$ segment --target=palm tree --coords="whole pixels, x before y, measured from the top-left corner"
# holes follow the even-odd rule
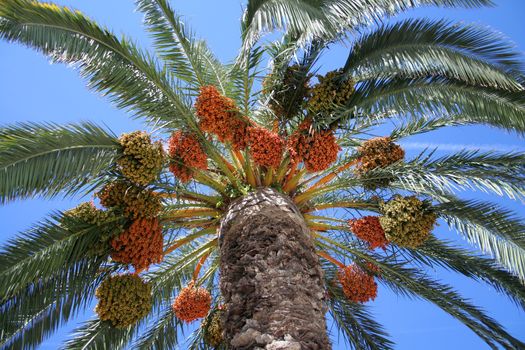
[[[22,123],[0,128],[0,200],[4,203],[39,196],[47,198],[93,193],[95,199],[65,212],[58,212],[6,244],[0,254],[1,348],[34,348],[61,325],[85,310],[97,298],[96,317],[82,325],[65,345],[67,349],[174,348],[185,323],[204,319],[190,339],[190,348],[271,349],[330,349],[325,317],[328,312],[352,349],[392,349],[395,343],[374,319],[365,303],[375,298],[378,282],[400,295],[422,298],[436,305],[469,328],[492,348],[519,349],[525,345],[447,284],[429,277],[424,268],[438,266],[491,285],[525,309],[525,223],[514,213],[490,202],[460,199],[460,190],[479,190],[521,200],[525,198],[525,155],[521,153],[463,151],[438,157],[431,149],[410,160],[396,141],[406,137],[456,125],[487,124],[522,136],[525,132],[525,105],[523,60],[498,33],[475,25],[421,19],[385,24],[383,19],[420,5],[477,7],[490,4],[490,0],[356,0],[350,1],[248,0],[242,19],[242,46],[235,62],[225,65],[215,58],[204,42],[197,40],[166,0],[136,0],[158,55],[143,51],[125,37],[119,38],[78,11],[32,0],[0,0],[0,37],[29,46],[57,61],[76,66],[91,87],[156,130],[153,135],[139,131],[119,136],[93,123],[60,124]],[[352,45],[345,66],[318,76],[316,63],[329,46],[342,42]],[[470,241],[478,252],[435,238],[431,232],[438,218]],[[264,43],[261,35],[273,31],[283,34],[280,40]],[[380,131],[384,137],[368,137]],[[261,67],[270,62],[267,74]]]

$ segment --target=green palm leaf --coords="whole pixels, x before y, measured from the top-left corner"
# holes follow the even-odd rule
[[[1,128],[0,133],[0,202],[4,203],[19,198],[25,198],[41,195],[52,197],[59,194],[70,195],[76,193],[107,170],[116,158],[120,147],[115,136],[107,131],[91,123],[72,124],[65,126],[59,126],[55,124],[18,124]]]
[[[373,263],[380,271],[376,277],[396,294],[411,298],[420,298],[435,304],[469,328],[490,346],[497,349],[497,343],[507,349],[521,348],[524,344],[507,333],[504,328],[478,308],[473,305],[460,295],[451,287],[429,278],[422,272],[408,266],[403,262],[393,262],[391,257],[384,257],[363,251],[352,245],[340,243],[331,240],[328,244],[323,243],[319,244],[324,248],[332,251],[344,257]]]
[[[84,350],[88,349],[93,350],[114,350],[125,349],[127,344],[137,331],[137,326],[132,326],[122,329],[116,329],[110,325],[110,323],[101,321],[97,319],[92,319],[85,322],[74,330],[73,333],[74,338],[64,344],[64,346],[60,349],[75,350]]]
[[[407,20],[390,25],[382,26],[369,34],[363,36],[355,43],[344,68],[358,81],[378,78],[442,76],[461,81],[471,85],[488,86],[509,90],[524,90],[512,73],[522,74],[523,70],[522,55],[515,51],[514,46],[495,32],[487,28],[471,25],[458,24],[445,21],[434,21],[423,19]]]
[[[171,305],[168,305],[165,310],[161,310],[159,318],[154,321],[151,326],[146,329],[140,336],[134,344],[132,348],[141,349],[154,349],[156,350],[176,348],[179,341],[178,336],[178,332],[182,330],[182,325],[174,315]]]
[[[9,240],[0,253],[0,261],[3,268],[0,274],[0,293],[2,302],[12,297],[35,281],[43,282],[61,277],[81,276],[82,272],[78,265],[85,259],[89,248],[98,241],[100,227],[82,223],[68,223],[67,227],[62,224],[62,215],[56,214],[14,239]],[[116,222],[109,222],[105,225],[114,229]],[[96,258],[88,258],[87,263],[96,263]]]
[[[456,292],[451,287],[433,280],[427,277],[414,269],[408,268],[401,265],[388,263],[384,260],[377,264],[381,271],[380,280],[383,282],[395,292],[408,297],[413,297],[425,299],[435,304],[446,312],[459,320],[486,342],[490,346],[495,348],[497,343],[507,349],[513,349],[525,346],[524,344],[510,335],[495,321]]]
[[[423,0],[419,1],[401,0],[344,0],[340,1],[325,1],[326,12],[330,13],[331,19],[337,23],[343,29],[352,31],[357,30],[362,26],[380,22],[387,18],[397,14],[414,8],[431,6],[442,7],[458,7],[471,8],[494,5],[493,1],[487,0]]]
[[[500,267],[500,264],[491,259],[473,253],[468,250],[454,246],[452,243],[443,242],[432,238],[427,241],[423,246],[417,249],[406,249],[412,262],[432,267],[439,266],[466,276],[489,284],[499,292],[506,294],[516,304],[525,310],[525,291],[519,278],[516,277]]]
[[[76,275],[65,272],[54,277],[50,280],[33,284],[3,304],[0,308],[2,335],[0,339],[0,348],[30,349],[37,346],[65,323],[85,311],[93,299],[95,290],[99,283],[109,272],[100,273],[100,261],[96,262],[86,260],[76,265]]]
[[[100,27],[78,11],[72,11],[64,7],[42,5],[38,2],[26,0],[4,0],[0,9],[0,38],[21,43],[40,51],[56,61],[75,65],[80,68],[81,74],[88,79],[90,87],[105,95],[109,95],[111,99],[120,108],[131,110],[138,116],[143,117],[153,123],[164,122],[173,127],[187,124],[192,118],[189,112],[188,102],[173,90],[170,82],[162,73],[154,59],[147,54],[142,52],[125,38],[120,40],[108,30]]]
[[[157,311],[166,309],[166,304],[171,305],[173,293],[181,290],[192,277],[192,274],[199,259],[213,248],[213,241],[208,240],[189,245],[166,257],[158,268],[145,274],[144,278],[152,284],[153,294],[153,310]],[[156,342],[157,338],[149,337],[157,335],[159,330],[153,327],[148,330],[140,337],[139,332],[141,327],[151,322],[155,317],[155,312],[135,325],[117,332],[105,322],[101,322],[96,319],[87,322],[77,328],[72,334],[70,339],[65,342],[64,347],[71,350],[78,349],[84,349],[105,350],[125,348],[129,344],[137,337],[136,345],[145,347]],[[164,322],[173,322],[178,325],[178,320],[171,321],[166,318],[161,318],[158,326],[162,328],[167,324]],[[165,339],[167,342],[170,337],[170,332]]]
[[[524,173],[525,155],[521,153],[505,153],[470,151],[465,150],[454,154],[436,158],[432,158],[432,153],[426,156],[422,154],[415,159],[404,164],[398,164],[371,172],[370,176],[376,178],[395,178],[398,183],[408,187],[412,185],[427,186],[444,193],[450,193],[469,190],[478,190],[488,193],[494,193],[501,196],[505,195],[512,199],[519,200],[525,199],[525,182]]]
[[[283,30],[303,43],[313,39],[322,39],[326,41],[332,41],[347,30],[353,30],[361,25],[379,21],[386,16],[390,16],[409,9],[421,6],[474,7],[492,5],[492,1],[488,0],[426,0],[417,2],[406,0],[345,0],[341,1],[321,0],[250,0],[247,4],[242,23],[243,31],[243,47],[245,51],[254,44],[262,34],[276,30]]]
[[[228,72],[229,78],[233,84],[231,95],[240,107],[243,114],[247,116],[257,100],[256,97],[258,93],[252,93],[253,87],[257,77],[261,72],[259,66],[262,60],[264,52],[261,48],[256,47],[251,50],[250,54],[245,56],[245,61],[232,64]]]
[[[493,348],[517,349],[525,346],[499,324],[449,286],[426,275],[425,268],[437,266],[488,284],[525,309],[525,224],[511,212],[489,203],[456,199],[456,192],[478,190],[521,200],[525,199],[523,153],[463,152],[439,157],[427,150],[412,160],[369,171],[365,180],[354,173],[357,148],[373,129],[390,118],[396,126],[390,135],[394,140],[452,125],[486,124],[525,135],[525,78],[522,56],[501,36],[488,29],[443,21],[409,20],[386,26],[381,21],[402,11],[421,6],[473,7],[493,4],[487,0],[249,0],[241,23],[242,48],[234,64],[223,65],[186,25],[167,0],[134,0],[153,39],[158,58],[140,49],[126,37],[119,38],[76,10],[30,0],[0,0],[0,38],[35,48],[53,60],[77,67],[92,89],[108,97],[117,105],[163,130],[163,137],[176,130],[193,132],[203,148],[210,169],[195,172],[194,182],[181,186],[166,169],[148,187],[162,198],[163,210],[158,218],[163,228],[165,260],[139,275],[152,286],[154,303],[149,315],[128,329],[117,329],[95,318],[79,326],[63,347],[69,349],[160,349],[187,346],[192,349],[207,349],[201,327],[183,344],[178,336],[188,329],[172,313],[173,296],[195,278],[211,292],[215,305],[221,302],[217,285],[220,254],[216,228],[234,200],[258,187],[272,187],[294,200],[316,238],[317,246],[342,262],[353,260],[397,294],[429,301],[460,321]],[[105,256],[93,257],[89,248],[100,240],[101,233],[122,231],[124,217],[97,226],[71,220],[58,213],[7,243],[0,254],[0,348],[34,348],[59,327],[90,306],[101,279],[127,268]],[[275,172],[255,164],[253,144],[239,151],[199,129],[192,106],[201,85],[214,85],[225,96],[233,99],[251,126],[267,126],[286,139],[305,116],[300,108],[278,122],[268,105],[272,90],[283,87],[280,81],[258,92],[262,61],[269,57],[272,77],[280,77],[292,62],[300,63],[305,78],[316,69],[320,54],[330,45],[355,33],[345,70],[356,82],[353,98],[325,120],[315,120],[315,126],[331,126],[345,153],[327,170],[305,175],[303,169],[287,166],[296,159],[285,159]],[[5,203],[22,197],[70,195],[94,188],[116,175],[111,171],[122,148],[114,134],[89,122],[60,126],[53,124],[21,124],[0,128],[0,202]],[[432,200],[437,214],[490,258],[433,238],[416,250],[393,245],[376,255],[350,232],[347,220],[364,210],[379,213],[378,200],[362,188],[369,179],[391,179],[389,187],[375,192],[383,201],[392,194],[409,192]],[[325,284],[328,290],[327,306],[335,324],[351,349],[392,349],[395,345],[367,307],[349,301],[335,280],[339,263],[324,255]],[[255,45],[262,35],[272,30],[284,35],[282,41],[259,47]],[[181,211],[195,201],[195,208],[216,208],[190,218],[195,211]],[[228,120],[219,126],[224,115],[217,115],[217,128],[229,128]],[[367,262],[378,265],[379,273],[368,268]],[[242,130],[233,136],[250,138]],[[297,105],[293,95],[285,103]],[[312,210],[328,210],[318,216]]]
[[[299,36],[304,33],[308,33],[310,38],[317,37],[334,37],[337,33],[337,29],[332,22],[331,24],[326,12],[322,9],[325,1],[309,0],[250,0],[247,4],[242,23],[243,33],[243,45],[245,50],[251,47],[263,33],[281,29],[286,29],[287,33],[293,36]]]
[[[523,91],[511,93],[493,89],[474,87],[463,84],[455,83],[443,78],[432,78],[434,79],[390,80],[383,79],[364,82],[359,85],[357,90],[349,104],[350,107],[345,110],[335,119],[354,117],[356,108],[362,115],[409,116],[415,119],[446,118],[472,123],[487,124],[521,134],[525,133],[525,95]]]
[[[453,116],[455,115],[449,115],[451,116],[426,118],[426,116],[419,118],[408,118],[395,127],[390,136],[394,140],[396,140],[415,135],[434,131],[444,127],[469,125],[477,122],[473,120],[466,119],[461,115]]]
[[[209,49],[204,41],[197,40],[191,31],[178,15],[177,16],[167,1],[163,0],[136,0],[138,10],[145,14],[145,22],[154,39],[155,45],[160,57],[164,60],[168,69],[178,78],[191,86],[198,88],[203,85],[214,85],[221,88],[222,92],[226,93],[227,84],[226,79],[226,71],[222,65],[214,56]]]
[[[453,200],[439,205],[435,208],[444,219],[450,227],[455,229],[465,236],[468,241],[478,246],[483,252],[491,255],[503,266],[508,270],[517,275],[520,279],[525,281],[525,225],[519,220],[515,218],[512,212],[498,208],[495,204],[475,201],[469,201]]]

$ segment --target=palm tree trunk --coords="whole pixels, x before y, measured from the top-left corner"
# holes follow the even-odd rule
[[[323,274],[310,233],[300,212],[289,198],[270,188],[264,188],[238,199],[231,204],[221,224],[220,233],[221,267],[221,277],[220,286],[226,309],[223,321],[226,340],[230,349],[315,349],[322,350],[331,348],[327,334],[325,316]]]

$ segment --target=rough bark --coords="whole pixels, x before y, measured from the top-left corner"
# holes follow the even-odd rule
[[[223,320],[226,341],[230,349],[287,349],[291,350],[308,349],[331,349],[326,330],[323,279],[323,273],[314,246],[312,238],[301,214],[289,198],[272,189],[263,188],[233,202],[221,223],[220,235],[221,265],[220,286],[226,309]]]

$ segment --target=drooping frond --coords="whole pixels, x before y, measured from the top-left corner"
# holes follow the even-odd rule
[[[94,292],[101,279],[105,277],[109,271],[100,273],[100,260],[90,259],[76,264],[76,274],[66,272],[57,274],[50,280],[34,283],[1,305],[0,310],[2,334],[0,338],[0,348],[32,349],[37,346],[66,322],[77,316],[89,306],[94,297]]]
[[[508,240],[523,248],[525,247],[525,223],[517,217],[515,213],[498,207],[496,204],[471,200],[456,200],[440,204],[434,207],[437,211],[446,215],[454,216],[473,223],[482,226],[491,231],[500,238]]]
[[[457,319],[474,332],[490,346],[494,348],[499,344],[507,349],[523,348],[524,344],[506,332],[503,327],[459,294],[451,287],[434,280],[428,277],[414,269],[406,267],[402,265],[389,263],[383,260],[376,263],[381,272],[379,278],[396,293],[409,297],[421,298],[429,301],[433,303],[449,314]]]
[[[76,266],[85,258],[89,249],[98,239],[99,227],[83,223],[75,223],[75,229],[70,224],[66,227],[62,224],[63,216],[58,214],[43,222],[14,239],[9,240],[0,253],[0,260],[3,269],[0,273],[0,292],[2,302],[25,288],[37,279],[42,282],[62,276],[75,276],[83,271]],[[107,222],[108,227],[116,229],[116,222]]]
[[[158,350],[175,348],[184,344],[190,349],[210,349],[212,348],[202,343],[202,326],[195,330],[191,336],[183,342],[179,341],[178,332],[183,332],[187,329],[184,325],[182,321],[175,316],[172,306],[161,308],[160,306],[159,316],[156,321],[136,338],[132,347],[139,349],[154,349]],[[215,272],[218,267],[218,256],[215,256],[208,270],[198,282],[213,291]],[[180,291],[185,284],[191,279],[191,274],[194,264],[184,264],[184,269],[179,268],[178,286],[173,288]],[[183,262],[185,253],[178,258]],[[192,248],[187,248],[182,251],[190,252]],[[172,261],[177,264],[176,260]],[[192,259],[193,263],[196,260]]]
[[[196,265],[201,258],[215,248],[216,240],[210,240],[202,242],[183,245],[175,252],[166,256],[158,268],[145,274],[145,279],[151,282],[153,289],[153,313],[137,324],[126,329],[126,331],[112,332],[113,328],[96,320],[89,321],[77,328],[65,344],[65,349],[91,349],[106,350],[124,348],[133,341],[135,347],[148,349],[159,344],[172,344],[177,341],[176,330],[181,327],[181,321],[175,318],[171,309],[172,298],[175,291],[180,291],[192,277]],[[155,326],[145,328],[145,332],[138,332],[146,325],[151,324],[155,321]],[[169,325],[175,325],[174,329],[170,329],[168,332],[160,334]],[[155,317],[156,312],[161,312],[159,318]],[[168,243],[167,249],[176,242]]]
[[[175,254],[166,256],[163,263],[154,271],[148,272],[147,277],[155,284],[155,294],[158,302],[168,302],[170,301],[174,291],[182,289],[191,278],[197,263],[204,255],[211,253],[216,247],[217,241],[213,239],[209,239],[195,243],[190,243],[181,247]]]
[[[399,184],[409,186],[427,186],[443,193],[470,190],[478,190],[488,193],[494,193],[501,196],[507,196],[512,199],[521,200],[525,199],[525,155],[521,153],[505,153],[470,151],[465,150],[454,154],[436,158],[432,157],[432,153],[426,156],[422,154],[413,160],[403,164],[397,164],[387,168],[375,170],[370,173],[370,177],[394,177]]]
[[[176,348],[179,342],[178,335],[182,328],[180,322],[174,315],[171,305],[169,305],[166,309],[161,311],[159,318],[152,322],[133,344],[133,348],[140,349],[153,349],[157,350],[166,349],[171,349]]]
[[[428,119],[436,117],[458,119],[463,122],[485,124],[515,132],[521,135],[525,132],[525,95],[524,91],[510,92],[486,88],[474,87],[464,84],[457,83],[444,78],[430,78],[426,79],[412,79],[408,80],[398,79],[383,79],[367,81],[357,86],[357,90],[349,104],[349,108],[340,114],[340,118],[352,117],[356,108],[363,116],[376,114],[390,116],[394,115],[399,116],[411,117],[415,119],[423,118]]]
[[[508,270],[520,277],[520,279],[525,280],[525,227],[522,221],[516,218],[512,212],[499,208],[495,204],[473,201],[452,200],[448,202],[440,204],[436,208],[440,214],[451,228],[455,229],[463,235],[470,242],[478,246],[483,252],[491,255]]]
[[[373,264],[377,270],[376,277],[393,291],[401,296],[426,300],[436,305],[469,328],[490,346],[497,349],[497,343],[507,349],[521,348],[524,344],[506,332],[503,327],[459,294],[451,287],[428,277],[425,273],[410,267],[404,262],[394,262],[391,257],[383,257],[376,254],[365,252],[352,245],[337,242],[323,238],[327,243],[319,243],[324,247],[341,256]]]
[[[21,199],[39,195],[51,197],[61,194],[66,195],[73,194],[98,177],[102,172],[107,170],[116,158],[120,146],[113,134],[91,123],[74,124],[63,126],[59,126],[55,124],[46,124],[26,123],[0,128],[0,202],[4,203],[17,199]]]
[[[133,336],[137,331],[137,326],[132,326],[122,329],[116,329],[106,322],[101,321],[98,319],[92,319],[85,322],[73,331],[73,337],[62,346],[61,349],[74,350],[83,350],[87,349],[98,350],[115,350],[124,349]]]
[[[411,262],[420,264],[431,267],[438,266],[460,273],[466,276],[489,284],[498,291],[507,295],[513,301],[522,308],[525,309],[525,290],[522,283],[519,279],[500,267],[499,264],[492,260],[471,252],[471,251],[455,246],[450,243],[444,242],[433,238],[428,240],[425,244],[417,249],[408,249],[408,254],[412,258]]]
[[[5,350],[10,349],[31,349],[36,348],[51,334],[59,327],[61,323],[67,321],[67,318],[61,318],[54,309],[52,306],[42,309],[38,314],[33,317],[24,318],[26,323],[22,323],[14,333],[7,333],[5,338],[0,341],[0,348]],[[59,310],[66,310],[66,314],[69,314],[69,310],[72,306],[72,302],[66,302],[68,303],[58,305]]]
[[[171,73],[179,79],[195,88],[205,85],[214,85],[220,88],[223,94],[227,91],[226,71],[219,61],[212,54],[205,42],[197,39],[188,27],[174,11],[167,0],[137,0],[136,3],[139,11],[145,14],[145,24],[153,36],[155,47]]]
[[[344,334],[350,349],[394,349],[393,344],[390,340],[386,338],[384,332],[381,327],[372,317],[366,306],[355,303],[349,303],[342,295],[339,300],[331,299],[329,302],[330,314],[337,324],[339,330]]]
[[[488,0],[426,0],[417,2],[406,0],[348,0],[340,1],[318,0],[250,0],[247,4],[242,23],[243,29],[243,46],[245,50],[252,46],[262,34],[276,30],[283,30],[303,42],[314,39],[321,39],[325,41],[332,41],[347,30],[352,30],[364,24],[378,21],[385,17],[390,16],[409,9],[422,6],[473,7],[492,5],[492,1]]]
[[[153,123],[166,123],[172,128],[190,123],[191,117],[187,101],[172,89],[171,83],[163,74],[154,59],[147,54],[142,52],[126,38],[119,39],[108,30],[100,27],[78,11],[73,11],[65,7],[60,7],[27,0],[4,0],[0,9],[0,37],[29,46],[49,56],[52,60],[77,66],[82,74],[89,82],[89,86],[104,95],[109,95],[110,99],[120,108],[130,110],[136,115],[145,118]]]
[[[408,78],[413,77],[442,76],[472,85],[487,86],[509,90],[524,90],[512,73],[522,74],[523,70],[522,57],[507,40],[503,39],[499,33],[483,27],[453,23],[445,21],[433,21],[425,19],[407,20],[390,25],[381,26],[376,30],[359,38],[354,44],[344,68],[357,80],[398,77]]]
[[[415,8],[431,6],[442,7],[454,7],[473,8],[485,6],[492,6],[494,3],[490,0],[420,0],[416,1],[404,0],[344,0],[342,1],[326,1],[325,6],[332,20],[338,23],[341,29],[353,31],[358,29],[362,26],[374,23],[378,23],[387,18],[408,10]]]
[[[328,15],[324,9],[325,1],[311,0],[253,0],[248,2],[242,21],[243,50],[249,49],[259,38],[263,34],[276,30],[286,29],[287,33],[295,37],[299,37],[305,33],[310,40],[316,37],[333,37],[337,35],[336,22],[330,22]]]

